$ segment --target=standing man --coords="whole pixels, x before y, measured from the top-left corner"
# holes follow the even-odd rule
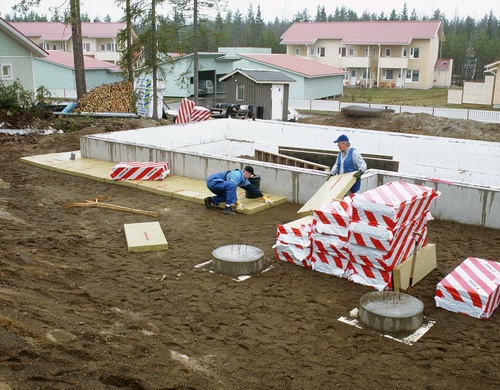
[[[361,183],[360,181],[361,175],[367,170],[367,165],[359,151],[350,146],[349,138],[344,134],[342,134],[333,142],[338,144],[339,152],[335,163],[328,175],[327,180],[332,176],[357,171],[354,175],[358,181],[350,188],[350,193],[354,193],[358,191]]]
[[[246,191],[264,200],[266,204],[273,205],[273,202],[263,194],[260,190],[250,183],[248,179],[254,175],[254,170],[252,166],[245,166],[242,170],[238,169],[216,173],[209,176],[206,182],[208,189],[217,196],[209,197],[204,199],[205,206],[209,209],[211,209],[212,205],[217,206],[221,201],[226,203],[223,213],[229,215],[233,215],[237,214],[230,207],[234,207],[237,212],[244,212],[244,207],[237,198],[237,188],[240,187]]]

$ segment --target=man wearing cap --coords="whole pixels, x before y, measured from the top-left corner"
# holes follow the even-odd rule
[[[237,198],[237,188],[240,187],[251,194],[261,198],[268,204],[273,205],[273,202],[263,194],[260,190],[250,183],[248,179],[254,175],[254,170],[252,166],[245,166],[242,170],[238,169],[216,173],[209,176],[206,182],[208,189],[217,196],[208,197],[204,199],[205,206],[209,209],[211,209],[212,205],[217,206],[221,201],[226,203],[223,213],[229,215],[233,215],[237,214],[230,208],[233,207],[238,212],[243,212],[244,207]]]
[[[333,142],[338,144],[339,152],[335,163],[328,175],[327,180],[334,175],[343,174],[356,171],[354,175],[358,181],[350,188],[350,193],[354,193],[358,191],[361,183],[360,181],[361,175],[367,170],[367,165],[359,151],[350,146],[349,138],[344,134],[342,134]]]

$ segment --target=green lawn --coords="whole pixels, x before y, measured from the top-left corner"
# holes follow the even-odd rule
[[[424,90],[406,89],[383,89],[374,88],[370,89],[366,88],[344,88],[344,95],[338,98],[332,99],[345,102],[384,104],[422,106],[434,106],[443,107],[447,106],[448,89],[442,88],[436,88]]]

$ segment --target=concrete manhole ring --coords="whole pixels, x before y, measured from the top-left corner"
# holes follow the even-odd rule
[[[264,266],[263,260],[264,252],[260,249],[253,246],[237,244],[232,244],[220,247],[214,250],[212,253],[213,266],[214,270],[223,273],[237,276],[246,275],[261,271]]]
[[[413,331],[417,329],[422,325],[423,319],[423,311],[424,305],[420,300],[410,295],[403,293],[391,291],[378,291],[368,293],[362,296],[360,300],[359,311],[359,318],[361,322],[373,329],[384,332],[393,333],[401,331]]]

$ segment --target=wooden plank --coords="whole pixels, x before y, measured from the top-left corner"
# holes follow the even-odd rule
[[[427,244],[424,248],[420,249],[417,253],[413,278],[413,282],[412,287],[421,280],[433,270],[436,268],[436,244]],[[412,259],[413,255],[411,255],[400,264],[393,269],[393,281],[394,291],[407,291],[411,270]]]
[[[129,252],[141,252],[165,250],[168,249],[168,243],[165,237],[158,221],[152,222],[128,224],[124,224],[124,230]]]
[[[258,161],[276,163],[284,165],[317,170],[325,171],[329,171],[330,167],[328,166],[305,160],[281,154],[277,154],[256,149],[254,152],[254,159]]]
[[[343,198],[347,194],[349,190],[356,181],[354,176],[355,172],[351,172],[341,175],[333,176],[326,182],[323,185],[303,207],[297,212],[300,216],[304,216],[312,214],[313,210],[316,210],[331,203],[334,200]]]

